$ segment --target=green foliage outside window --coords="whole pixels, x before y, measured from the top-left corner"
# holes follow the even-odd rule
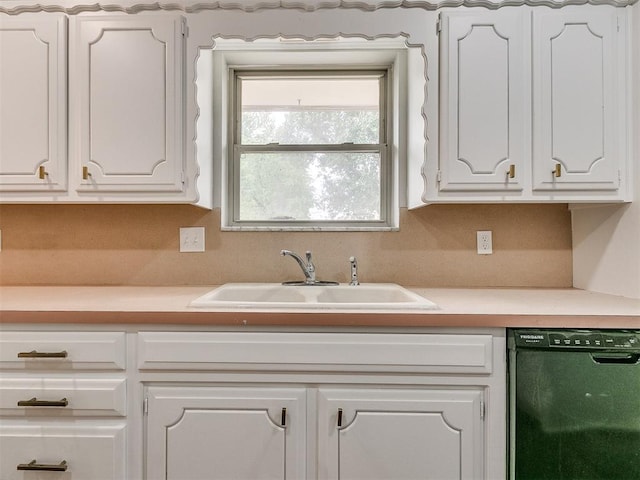
[[[285,221],[326,220],[377,221],[381,216],[381,158],[378,152],[260,152],[243,153],[240,160],[240,219],[244,221],[280,220]],[[246,111],[242,113],[242,145],[264,145],[276,140],[282,145],[333,144],[347,142],[358,144],[377,144],[379,140],[379,111],[361,109],[353,110],[328,109],[279,112],[263,111]]]

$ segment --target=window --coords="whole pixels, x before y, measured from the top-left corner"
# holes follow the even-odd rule
[[[229,135],[229,186],[230,224],[235,226],[310,227],[383,227],[390,225],[391,183],[391,160],[388,148],[391,122],[387,121],[390,69],[322,70],[305,69],[287,70],[230,68],[231,113]]]

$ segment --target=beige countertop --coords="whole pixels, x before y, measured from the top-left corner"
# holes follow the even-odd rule
[[[216,286],[128,287],[47,286],[29,287],[0,287],[0,323],[157,324],[189,325],[336,326],[415,327],[495,327],[640,328],[640,300],[601,294],[575,289],[547,289],[513,288],[506,289],[408,288],[437,304],[440,309],[421,312],[405,312],[271,311],[246,310],[242,311],[219,311],[188,307],[191,301],[211,290]]]

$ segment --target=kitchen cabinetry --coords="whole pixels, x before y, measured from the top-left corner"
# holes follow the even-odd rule
[[[2,331],[0,337],[0,477],[7,480],[25,479],[49,475],[41,472],[65,472],[65,478],[108,480],[122,480],[126,478],[125,453],[126,417],[125,334],[120,332],[24,332]]]
[[[98,480],[121,480],[126,478],[124,466],[124,426],[94,424],[90,425],[50,425],[43,421],[37,426],[31,422],[20,425],[4,424],[0,425],[0,470],[3,480],[23,480],[53,478],[72,478]]]
[[[306,424],[318,423],[318,478],[416,479],[429,475],[437,479],[483,478],[483,430],[481,412],[483,395],[481,390],[443,389],[432,388],[422,389],[324,388],[309,390],[309,396],[316,392],[318,407],[307,412],[306,388],[184,386],[152,387],[148,389],[147,445],[147,474],[149,479],[162,478],[177,480],[209,478],[216,479],[305,478]]]
[[[60,324],[60,330],[20,329],[5,325],[0,332],[0,478],[26,480],[31,473],[21,468],[65,469],[69,478],[105,480],[235,478],[326,478],[411,479],[434,475],[439,479],[505,479],[506,346],[503,329],[330,330],[217,330],[210,328],[139,329],[133,325],[120,332],[104,330],[99,325],[81,332]]]
[[[0,29],[3,64],[0,91],[2,130],[0,148],[0,201],[41,202],[51,201],[76,202],[175,202],[196,201],[195,166],[184,159],[184,19],[175,15],[135,16],[79,16],[69,18],[69,43],[67,48],[66,17],[41,15],[3,19]],[[67,88],[69,93],[69,113],[67,122]]]
[[[431,388],[389,389],[321,388],[318,395],[319,478],[388,479],[409,480],[419,478],[456,479],[484,479],[484,443],[482,411],[484,395],[481,389],[443,389]]]
[[[430,334],[243,332],[140,332],[138,336],[138,363],[146,388],[146,479],[245,478],[326,478],[411,479],[431,475],[440,479],[504,478],[504,368],[502,364],[504,340],[500,332],[463,334],[434,333]]]
[[[525,13],[519,10],[490,13],[447,13],[442,15],[441,56],[444,75],[441,84],[441,150],[440,191],[500,191],[510,195],[521,195],[526,185],[526,169],[529,161],[527,148],[530,111],[528,94],[530,81],[528,77],[530,56],[527,31],[530,27]]]
[[[75,20],[72,41],[75,49],[71,76],[78,107],[73,113],[77,122],[75,131],[80,164],[74,174],[83,177],[77,190],[80,195],[102,192],[180,192],[183,186],[182,118],[183,66],[182,61],[183,25],[181,17],[126,17],[80,17]]]
[[[533,135],[533,191],[591,190],[616,192],[620,187],[624,154],[624,143],[616,136],[622,128],[624,117],[624,84],[619,77],[624,70],[618,60],[617,55],[624,46],[620,27],[625,24],[621,14],[609,7],[602,10],[571,10],[559,12],[535,12],[533,19],[533,109],[534,116]]]
[[[148,388],[147,449],[147,478],[173,480],[222,479],[305,478],[305,471],[306,393],[303,388],[183,386],[163,387],[153,386]]]
[[[610,6],[556,9],[522,9],[491,12],[448,12],[441,15],[441,140],[438,196],[442,199],[465,200],[608,201],[626,200],[628,195],[626,152],[626,80],[624,76],[626,43],[625,12]]]
[[[13,18],[3,18],[0,22],[0,57],[2,61],[0,72],[0,192],[65,192],[67,188],[67,126],[66,122],[67,106],[66,87],[67,43],[67,21],[64,16],[32,16]]]

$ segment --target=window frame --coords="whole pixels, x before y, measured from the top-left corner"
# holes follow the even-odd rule
[[[228,104],[228,141],[227,170],[228,178],[227,201],[228,209],[227,224],[233,228],[280,230],[386,230],[394,227],[393,205],[394,185],[394,167],[391,149],[393,144],[393,65],[345,66],[319,66],[303,65],[273,66],[228,66],[229,99]],[[380,220],[285,220],[281,219],[263,220],[243,220],[239,219],[240,207],[240,157],[245,152],[258,152],[269,153],[276,152],[313,152],[378,153],[380,157]],[[344,77],[364,75],[380,77],[379,106],[379,136],[377,144],[358,144],[352,143],[330,144],[284,144],[274,143],[263,145],[241,144],[241,108],[242,102],[241,79],[252,76],[261,77],[275,76]]]

